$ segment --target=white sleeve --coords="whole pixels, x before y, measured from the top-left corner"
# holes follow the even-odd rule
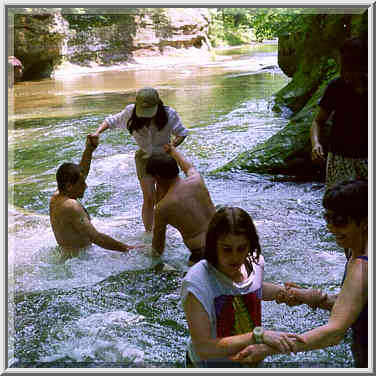
[[[193,266],[182,281],[181,294],[181,308],[184,308],[184,304],[189,292],[192,293],[202,305],[208,314],[210,320],[212,319],[211,316],[213,301],[212,294],[206,277],[207,275],[207,271],[200,262]]]
[[[171,126],[172,134],[176,136],[187,136],[189,132],[183,125],[179,115],[178,114],[174,109],[170,108],[169,107],[168,114],[168,122]]]
[[[127,123],[131,116],[134,106],[133,104],[126,106],[124,110],[117,114],[106,117],[105,120],[109,126],[110,129],[117,128],[125,128],[127,127]]]

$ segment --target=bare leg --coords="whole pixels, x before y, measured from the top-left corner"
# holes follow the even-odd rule
[[[164,197],[168,190],[157,183],[156,184],[156,204]]]
[[[154,211],[155,197],[156,193],[155,184],[155,179],[149,176],[141,179],[140,183],[143,194],[142,218],[144,224],[145,230],[151,232],[153,227]]]

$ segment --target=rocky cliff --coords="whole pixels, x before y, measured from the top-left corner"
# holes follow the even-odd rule
[[[135,57],[142,56],[176,56],[186,51],[199,50],[207,53],[210,47],[207,36],[210,19],[208,8],[183,8],[125,9],[124,12],[106,16],[110,21],[109,26],[97,27],[89,27],[84,30],[73,29],[67,20],[69,16],[60,9],[25,8],[16,10],[9,24],[10,45],[15,49],[7,54],[17,56],[24,66],[23,80],[49,77],[55,68],[63,61],[84,66],[93,63],[106,66],[119,63],[133,62]],[[84,23],[88,15],[75,15],[75,20]]]
[[[30,11],[22,9],[18,9],[10,14],[8,18],[8,40],[8,56],[13,55],[23,63],[23,80],[49,77],[54,67],[62,61],[62,53],[65,42],[69,32],[68,24],[62,17],[60,11],[45,10],[41,9]]]
[[[229,163],[215,172],[233,169],[244,169],[250,172],[278,175],[278,174],[287,175],[295,179],[322,180],[324,176],[324,164],[314,163],[311,159],[310,126],[317,109],[317,104],[329,81],[339,73],[339,57],[338,48],[346,38],[353,36],[367,37],[368,28],[367,11],[354,11],[350,14],[319,14],[305,17],[306,26],[304,32],[282,36],[279,40],[278,51],[278,62],[281,69],[292,78],[288,85],[276,94],[274,110],[279,112],[286,106],[290,111],[290,121],[286,127],[265,142],[248,151],[241,154]]]

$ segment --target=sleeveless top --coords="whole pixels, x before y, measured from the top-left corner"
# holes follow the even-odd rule
[[[205,260],[200,261],[190,268],[182,282],[181,295],[181,307],[184,307],[184,302],[189,293],[192,293],[199,301],[207,312],[210,324],[212,338],[227,337],[252,331],[254,327],[261,325],[261,310],[262,288],[264,269],[264,260],[261,255],[258,264],[252,264],[253,269],[246,280],[238,283],[233,281]],[[217,368],[232,367],[242,367],[242,364],[223,359],[201,360],[198,355],[190,338],[187,344],[188,355],[196,367],[213,367]]]
[[[368,301],[364,307],[355,323],[352,326],[352,352],[354,357],[355,363],[356,368],[368,368]],[[343,277],[342,286],[346,277],[348,262],[347,260]],[[357,257],[368,262],[368,256],[361,256]]]

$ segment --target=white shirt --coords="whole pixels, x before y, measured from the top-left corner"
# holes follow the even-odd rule
[[[180,117],[175,110],[168,106],[165,107],[168,117],[168,121],[164,128],[159,131],[153,118],[149,127],[143,127],[137,131],[133,131],[132,135],[140,148],[149,156],[154,152],[163,152],[163,145],[170,143],[171,135],[178,136],[187,136],[189,132],[182,124]],[[124,110],[117,114],[106,117],[105,120],[110,128],[126,128],[128,121],[131,117],[135,104],[131,104],[126,106]]]
[[[190,292],[197,298],[204,308],[208,315],[211,329],[211,334],[212,338],[218,337],[217,328],[218,330],[217,321],[226,319],[219,308],[223,299],[231,300],[231,297],[243,296],[246,298],[253,294],[253,300],[256,302],[262,300],[262,285],[264,273],[264,257],[260,255],[258,264],[252,264],[253,270],[245,281],[238,283],[235,282],[219,271],[206,260],[202,260],[191,267],[182,281],[181,296],[181,307],[183,308],[185,300]],[[201,361],[194,347],[190,338],[188,339],[187,347],[190,357],[194,364],[205,367],[206,362]],[[216,362],[226,361],[224,359],[217,359]],[[261,306],[258,314],[261,316]]]

